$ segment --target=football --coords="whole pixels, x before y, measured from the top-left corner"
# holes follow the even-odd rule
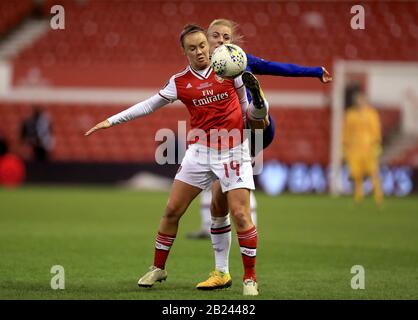
[[[245,70],[247,66],[247,57],[244,51],[239,46],[232,44],[226,44],[220,46],[216,48],[212,55],[211,59],[211,63],[214,70],[217,75],[223,78],[232,79],[237,77],[242,74]]]

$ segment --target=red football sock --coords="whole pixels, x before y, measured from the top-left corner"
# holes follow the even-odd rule
[[[242,232],[237,232],[244,268],[244,280],[250,278],[256,281],[255,265],[256,261],[257,236],[257,231],[255,226],[246,231]]]
[[[175,239],[176,235],[168,235],[158,232],[156,239],[155,248],[154,262],[154,266],[157,267],[161,269],[165,269],[165,264],[171,247]]]

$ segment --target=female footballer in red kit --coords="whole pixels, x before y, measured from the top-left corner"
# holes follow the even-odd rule
[[[204,29],[194,25],[187,25],[180,35],[180,42],[189,64],[182,72],[172,76],[166,86],[157,94],[101,122],[85,133],[89,135],[98,130],[107,128],[148,114],[176,100],[181,100],[186,106],[190,114],[191,132],[195,139],[188,139],[190,144],[172,186],[165,211],[161,219],[155,243],[154,262],[149,271],[137,281],[140,287],[151,287],[155,282],[167,279],[165,267],[169,252],[177,233],[179,220],[195,197],[203,190],[208,188],[215,180],[219,179],[222,191],[226,196],[231,216],[236,228],[244,268],[243,295],[258,295],[255,268],[257,241],[257,230],[251,219],[250,210],[250,190],[255,189],[248,140],[243,137],[244,123],[243,119],[248,105],[245,89],[241,77],[232,80],[219,78],[214,72],[210,64],[209,53],[209,46]],[[212,130],[225,130],[235,132],[232,144],[230,139],[219,142],[219,138],[211,136]]]

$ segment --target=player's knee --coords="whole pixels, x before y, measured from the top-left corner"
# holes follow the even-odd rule
[[[237,206],[233,208],[231,208],[231,214],[235,222],[238,229],[244,229],[251,225],[251,219],[249,210],[244,206]]]
[[[182,210],[180,206],[173,204],[168,203],[165,209],[164,216],[164,218],[171,222],[175,222],[179,220],[182,214]]]

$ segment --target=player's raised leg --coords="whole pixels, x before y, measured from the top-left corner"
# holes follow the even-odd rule
[[[161,219],[156,239],[155,245],[154,262],[149,271],[142,277],[138,280],[138,285],[142,287],[151,287],[155,282],[165,280],[167,277],[165,266],[168,255],[177,233],[179,220],[195,197],[203,190],[199,188],[178,180],[174,180],[169,197],[169,199],[163,216]]]
[[[268,147],[273,141],[275,133],[275,124],[273,118],[268,114],[269,105],[267,100],[266,100],[260,84],[256,77],[251,72],[245,71],[242,76],[243,82],[250,93],[251,97],[251,102],[247,110],[247,117],[246,115],[247,126],[251,129],[251,143],[250,147],[252,156],[256,156],[259,151]],[[255,145],[256,141],[260,141],[259,137],[256,138],[256,134],[259,135],[259,133],[255,133],[255,129],[262,129],[262,145],[256,147]]]
[[[242,79],[244,84],[249,91],[251,96],[251,102],[247,110],[247,121],[249,124],[251,129],[266,129],[269,124],[268,107],[268,103],[265,97],[258,80],[251,72],[245,71],[242,75]]]

